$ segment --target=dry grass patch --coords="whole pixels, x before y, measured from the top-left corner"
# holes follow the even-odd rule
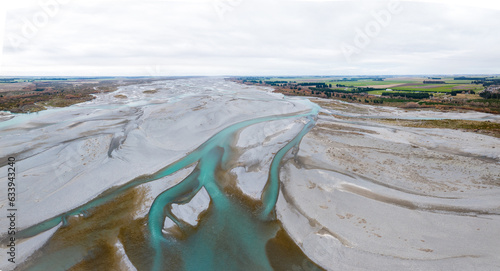
[[[470,131],[476,132],[500,138],[500,123],[498,123],[487,121],[456,120],[445,119],[443,120],[409,120],[387,119],[383,119],[378,121],[386,124],[402,126],[406,127],[427,128],[433,128],[452,129]]]

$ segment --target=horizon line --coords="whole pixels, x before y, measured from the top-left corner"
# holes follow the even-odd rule
[[[117,78],[121,77],[125,78],[136,77],[146,78],[165,77],[351,77],[370,76],[374,77],[395,76],[473,76],[479,76],[477,75],[486,76],[500,76],[500,73],[434,73],[430,74],[358,74],[354,75],[344,74],[320,75],[316,74],[308,74],[286,75],[280,75],[276,74],[272,75],[205,75],[0,75],[0,78],[13,78],[11,77],[26,78],[38,77],[45,78],[49,77],[56,78],[72,78],[79,77],[86,78],[84,77],[93,78]]]

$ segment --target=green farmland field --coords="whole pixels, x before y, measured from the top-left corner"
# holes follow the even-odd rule
[[[476,91],[481,90],[484,88],[480,85],[468,84],[439,84],[431,85],[433,84],[429,84],[427,85],[420,85],[410,86],[396,87],[392,88],[393,90],[410,91],[434,92],[450,92],[454,90],[458,91],[465,90],[472,90]]]

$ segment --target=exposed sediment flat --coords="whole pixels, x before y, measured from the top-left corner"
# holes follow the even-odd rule
[[[439,112],[428,110],[404,110],[311,98],[323,108],[317,117],[315,127],[309,131],[317,112],[307,98],[286,97],[273,93],[269,89],[245,86],[215,78],[199,78],[164,81],[122,87],[116,92],[96,95],[95,100],[65,108],[51,109],[35,114],[14,115],[3,112],[0,117],[0,170],[4,173],[9,155],[17,159],[18,230],[38,228],[37,234],[21,238],[18,244],[20,271],[36,265],[50,267],[55,259],[70,267],[89,267],[98,259],[111,268],[150,271],[154,259],[161,269],[165,257],[182,257],[193,260],[185,265],[197,269],[196,264],[214,262],[229,253],[237,258],[241,248],[249,248],[243,258],[268,271],[277,263],[299,259],[295,266],[314,266],[292,242],[291,238],[313,262],[327,270],[499,270],[500,263],[500,139],[487,135],[450,129],[402,127],[382,119],[458,119],[500,122],[500,116],[474,112]],[[291,147],[280,163],[280,190],[275,212],[265,216],[258,216],[262,206],[274,206],[274,197],[264,197],[270,184],[273,161]],[[63,215],[117,190],[123,188],[112,199],[78,211]],[[13,269],[4,260],[6,246],[0,246],[0,269]],[[5,211],[8,201],[4,192],[0,197],[0,210]],[[187,162],[163,175],[163,171],[183,160]],[[41,223],[55,217],[57,221],[47,228]],[[0,186],[7,187],[7,176],[0,175]],[[291,146],[293,141],[307,132],[298,145]],[[7,228],[7,219],[0,219],[0,228]],[[176,192],[166,193],[186,181]],[[260,255],[253,261],[247,257],[251,254]],[[280,251],[268,251],[269,247],[284,249]],[[108,253],[97,257],[95,251]],[[148,179],[144,184],[134,181]],[[82,243],[71,247],[71,242]],[[185,251],[176,251],[182,245]]]
[[[313,130],[302,139],[299,153],[285,164],[281,172],[281,193],[278,203],[277,212],[286,229],[309,257],[327,269],[336,270],[495,270],[500,268],[500,172],[500,139],[471,132],[444,129],[430,129],[390,126],[373,121],[369,118],[401,117],[408,114],[399,110],[370,107],[321,100],[325,108]],[[474,113],[453,113],[453,119],[472,119],[481,118],[498,121],[498,116]],[[450,114],[428,111],[412,111],[411,117],[415,119],[439,118]],[[346,114],[353,118],[347,119],[330,116],[345,107],[352,109]]]
[[[174,80],[142,85],[125,86],[116,92],[99,95],[93,101],[66,108],[45,111],[36,114],[22,115],[3,123],[0,146],[3,155],[17,154],[22,180],[18,203],[23,210],[18,227],[24,228],[80,205],[111,187],[122,184],[138,176],[151,173],[181,158],[200,145],[215,133],[232,124],[252,118],[297,112],[309,109],[299,103],[290,103],[280,100],[279,95],[253,89],[248,91],[233,83],[215,79],[201,80]],[[143,91],[151,88],[160,89],[155,95],[144,94]],[[127,100],[114,98],[117,94],[127,96]],[[5,201],[7,195],[1,195],[0,200]],[[6,221],[2,220],[0,226],[5,226]],[[1,178],[2,183],[6,182],[7,178]]]
[[[284,99],[283,95],[271,93],[268,89],[242,86],[222,79],[198,79],[170,80],[122,87],[116,92],[96,95],[95,100],[65,108],[52,109],[32,114],[16,114],[2,113],[0,149],[2,149],[1,166],[4,173],[8,156],[16,156],[18,176],[16,208],[20,209],[16,227],[18,231],[25,229],[84,205],[110,189],[121,186],[140,176],[151,174],[186,156],[223,129],[240,122],[257,118],[291,114],[310,111],[310,106],[301,99]],[[153,201],[160,193],[176,184],[189,174],[197,164],[193,164],[175,174],[137,187],[145,199],[131,215],[135,219],[142,219],[146,216]],[[195,199],[187,204],[173,204],[172,211],[180,220],[195,226],[199,215],[211,201],[203,188]],[[57,228],[20,241],[17,248],[24,253],[18,257],[19,261],[25,260],[48,240]],[[7,194],[0,194],[0,209],[6,212]],[[0,185],[7,187],[7,176],[1,175]],[[11,265],[2,259],[1,268],[12,269]],[[0,228],[7,228],[7,219],[0,219]],[[280,125],[286,128],[296,120],[290,120]],[[290,134],[281,138],[282,142],[288,140],[295,135]],[[120,243],[113,243],[114,249],[121,251]],[[274,133],[272,123],[268,130],[272,138]],[[0,249],[3,257],[7,248],[3,245]],[[125,258],[121,264],[130,264]],[[147,92],[153,88],[155,93]]]

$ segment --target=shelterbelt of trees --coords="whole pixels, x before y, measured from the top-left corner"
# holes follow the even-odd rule
[[[471,85],[471,79],[481,79],[475,84],[482,84],[486,86],[485,90],[477,94],[473,89],[450,90],[447,92],[434,92],[430,89],[426,88],[419,88],[411,89],[411,84],[403,90],[386,91],[385,85],[378,88],[376,83],[371,86],[360,86],[359,81],[345,78],[341,80],[330,80],[319,78],[315,78],[309,81],[301,78],[293,78],[293,80],[267,80],[260,78],[237,78],[229,79],[246,84],[252,84],[275,87],[275,91],[286,95],[305,96],[340,99],[351,102],[410,108],[436,108],[445,110],[456,109],[472,110],[491,113],[500,114],[500,79],[481,77],[457,77],[456,80],[468,80],[463,83],[453,83],[460,84]],[[353,86],[353,82],[346,85],[334,82],[352,82],[357,81],[357,86]],[[421,83],[423,82],[416,79],[413,81]],[[487,85],[498,82],[498,85]],[[378,81],[384,80],[377,77]],[[442,86],[447,84],[439,84]]]

